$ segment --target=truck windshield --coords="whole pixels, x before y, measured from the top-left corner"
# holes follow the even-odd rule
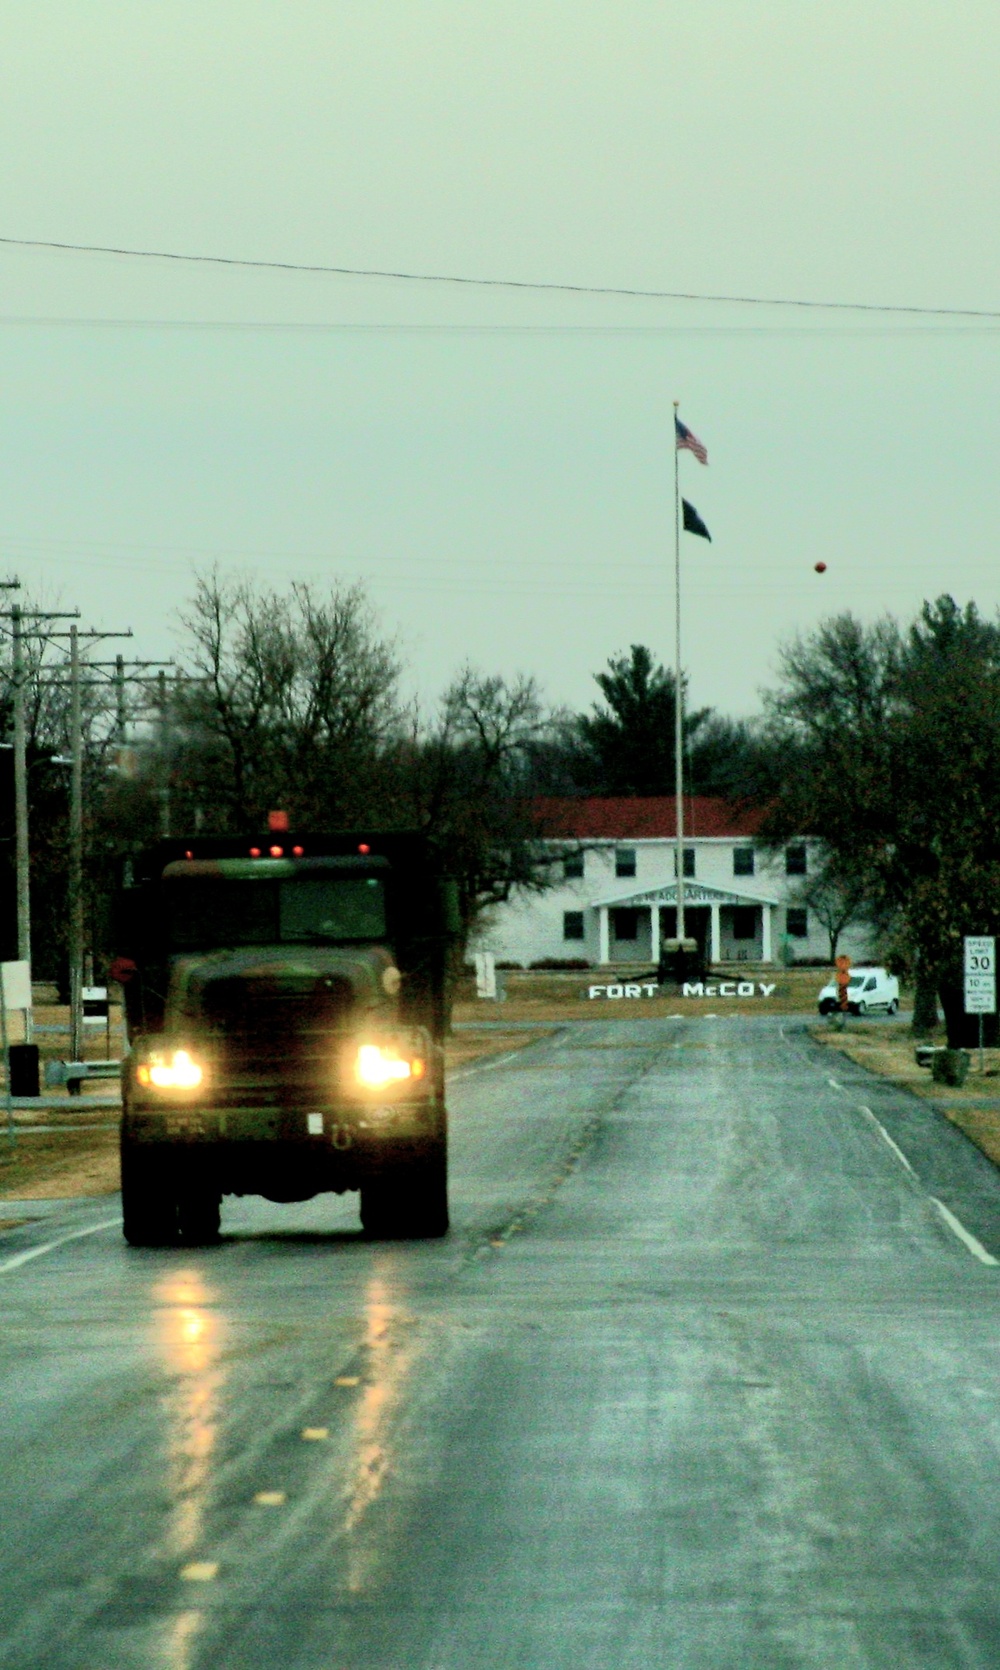
[[[166,887],[168,938],[172,951],[190,951],[275,943],[335,943],[384,939],[386,932],[384,891],[381,880],[375,877],[326,875],[280,880],[212,880],[199,877],[168,882]]]

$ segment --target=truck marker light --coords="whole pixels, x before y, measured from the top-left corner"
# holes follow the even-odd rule
[[[278,845],[272,845],[269,849],[269,855],[273,858],[281,858],[283,855],[283,848]]]
[[[414,1074],[412,1063],[375,1044],[364,1044],[359,1047],[356,1068],[357,1076],[362,1083],[372,1087],[381,1087],[391,1082],[403,1080],[415,1076],[421,1076],[423,1067],[421,1062],[421,1074]]]
[[[302,857],[304,854],[303,846],[295,845],[292,850],[294,857]]]
[[[251,847],[249,850],[249,855],[252,858],[259,858],[261,855],[261,849],[258,847]]]
[[[168,1061],[162,1053],[153,1054],[148,1063],[141,1063],[136,1070],[137,1081],[144,1086],[152,1085],[157,1088],[175,1088],[192,1089],[201,1084],[203,1077],[202,1069],[185,1050],[175,1050]]]
[[[368,855],[370,851],[370,846],[366,843],[360,843],[357,850],[361,855]]]

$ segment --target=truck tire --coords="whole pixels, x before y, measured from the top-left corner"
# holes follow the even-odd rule
[[[121,1188],[124,1239],[132,1246],[167,1246],[176,1243],[178,1227],[176,1202],[170,1187],[164,1183],[162,1163],[158,1169],[147,1153],[137,1152],[132,1144],[123,1139],[121,1146]]]
[[[446,1153],[443,1147],[431,1156],[409,1166],[394,1167],[361,1187],[361,1223],[366,1236],[375,1239],[421,1239],[443,1237],[449,1230]]]
[[[183,1244],[190,1246],[214,1245],[219,1240],[221,1194],[213,1190],[210,1185],[191,1184],[180,1188],[177,1198],[177,1216],[180,1239]]]
[[[409,1207],[410,1235],[416,1238],[439,1238],[447,1234],[449,1229],[449,1215],[446,1153],[443,1148],[415,1169],[410,1182]]]

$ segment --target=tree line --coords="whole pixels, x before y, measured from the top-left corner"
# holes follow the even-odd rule
[[[459,884],[465,928],[516,892],[545,889],[560,872],[558,849],[539,847],[535,797],[671,795],[674,787],[675,678],[639,643],[594,675],[600,695],[586,714],[547,706],[537,680],[459,669],[430,712],[400,699],[401,662],[359,586],[275,591],[214,573],[202,577],[181,614],[182,664],[159,688],[132,687],[130,738],[123,746],[119,697],[111,683],[89,677],[83,692],[88,916],[97,960],[107,949],[107,904],[121,856],[165,832],[221,834],[261,829],[268,811],[281,806],[299,828],[414,827],[428,831]],[[685,703],[683,740],[686,789],[763,810],[762,843],[777,848],[793,837],[819,836],[826,857],[806,896],[832,938],[855,916],[874,924],[887,956],[931,998],[938,992],[954,1031],[961,1011],[961,935],[997,932],[1000,893],[1000,626],[943,595],[904,628],[889,617],[868,625],[844,613],[780,650],[777,681],[756,717],[740,721]],[[30,647],[28,717],[35,972],[40,979],[61,977],[65,955],[69,704],[64,667],[42,639]],[[5,957],[14,955],[11,751],[0,751],[7,782],[0,809],[0,863],[6,871],[0,925]],[[10,662],[0,668],[0,724],[10,737]]]

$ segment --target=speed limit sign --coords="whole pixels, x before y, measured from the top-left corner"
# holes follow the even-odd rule
[[[964,936],[964,1007],[967,1014],[991,1014],[996,1012],[996,944],[994,936]]]

